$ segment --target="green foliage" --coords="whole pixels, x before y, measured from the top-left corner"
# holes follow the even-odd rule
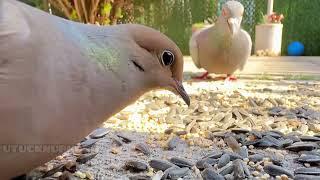
[[[18,0],[25,3],[29,5],[37,8],[45,10],[43,9],[46,7],[43,0]]]
[[[192,24],[199,23],[203,23],[206,18],[211,18],[215,21],[219,13],[221,6],[226,0],[150,0],[135,0],[134,3],[137,10],[135,12],[135,22],[145,24],[160,30],[174,40],[182,50],[184,54],[188,55],[189,51],[188,42],[190,38]],[[284,26],[283,31],[282,52],[285,56],[288,44],[294,41],[301,41],[305,46],[305,55],[320,55],[320,47],[318,43],[320,40],[320,26],[318,22],[318,18],[320,15],[320,0],[275,0],[274,11],[284,15],[285,19],[283,21]],[[264,22],[263,15],[266,14],[268,0],[239,0],[245,7],[245,12],[242,24],[242,26],[251,36],[253,43],[255,38],[255,26]]]
[[[320,27],[319,23],[320,10],[319,12],[320,6],[320,0],[276,0],[274,6],[274,11],[284,14],[285,18],[283,22],[284,26],[283,31],[283,37],[282,52],[287,52],[287,47],[290,43],[294,41],[298,41],[302,42],[305,46],[305,55],[320,55],[320,48],[319,44],[320,40]]]
[[[116,16],[118,18],[123,18],[122,9],[121,8],[117,8],[116,11],[115,17]]]
[[[194,26],[192,27],[198,28],[202,28],[206,25],[203,23],[196,23],[192,25]]]
[[[265,18],[264,20],[265,14],[261,11],[260,10],[257,22],[257,24],[261,24],[265,23]]]
[[[191,28],[193,24],[201,25],[206,18],[211,18],[215,21],[219,13],[220,5],[227,0],[140,0],[134,0],[134,22],[144,24],[150,26],[163,32],[175,41],[182,50],[184,54],[188,55],[189,51],[188,42],[191,35]],[[320,15],[320,0],[275,0],[274,9],[275,12],[284,14],[285,18],[283,22],[284,26],[283,30],[282,51],[285,55],[288,44],[294,41],[301,41],[305,46],[305,55],[320,55],[320,47],[318,43],[320,40],[320,27],[318,18]],[[242,27],[250,33],[253,43],[255,36],[255,25],[263,22],[262,14],[266,14],[267,6],[267,0],[239,0],[245,5],[245,12]],[[45,0],[19,0],[41,9],[45,9]],[[112,4],[107,3],[100,6],[100,12],[102,16],[109,17],[112,10]],[[125,13],[123,9],[117,9],[115,15],[117,18],[122,19],[126,18]],[[64,16],[57,9],[52,9],[55,15]],[[71,12],[73,21],[78,19],[76,12]],[[111,24],[110,18],[105,18],[103,24]]]
[[[105,2],[107,3],[103,3],[101,6],[101,10],[99,11],[101,11],[101,15],[105,17],[103,21],[103,24],[106,25],[110,24],[111,21],[109,17],[112,9],[112,6],[110,2]]]
[[[168,0],[134,0],[135,10],[134,14],[135,18],[135,22],[147,25],[159,30],[167,35],[174,40],[181,49],[184,54],[189,54],[189,50],[188,43],[192,33],[191,29],[193,24],[198,23],[203,23],[206,18],[211,17],[215,20],[216,16],[214,15],[216,4],[218,0],[174,0],[176,1]]]
[[[104,3],[101,7],[101,15],[104,16],[109,16],[112,8],[112,6],[110,2],[106,2],[108,3]]]
[[[71,18],[70,19],[74,21],[77,21],[79,18],[77,13],[75,9],[73,9],[71,14]]]

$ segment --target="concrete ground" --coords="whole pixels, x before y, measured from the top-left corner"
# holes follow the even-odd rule
[[[289,75],[287,74],[296,75],[301,75],[320,76],[320,57],[314,56],[308,56],[292,57],[288,56],[272,57],[261,57],[253,56],[249,58],[249,59],[244,69],[240,72],[236,72],[236,74],[243,75],[259,75],[263,74],[278,75]],[[184,71],[187,73],[196,72],[202,72],[205,70],[196,68],[192,61],[191,56],[186,56],[185,59]]]

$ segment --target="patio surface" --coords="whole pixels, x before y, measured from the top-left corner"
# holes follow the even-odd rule
[[[291,57],[287,56],[275,57],[259,57],[253,56],[249,58],[249,59],[245,67],[241,72],[237,71],[236,74],[245,75],[257,75],[261,74],[280,75],[286,75],[290,74],[301,75],[301,74],[306,75],[311,75],[320,76],[320,57],[316,56],[300,57]],[[193,63],[190,56],[185,56],[185,60],[184,69],[185,72],[203,72],[203,69],[197,69]]]

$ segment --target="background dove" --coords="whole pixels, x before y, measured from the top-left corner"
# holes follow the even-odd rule
[[[232,80],[235,79],[230,76],[238,69],[242,70],[247,60],[250,55],[252,46],[252,42],[249,34],[241,28],[241,24],[242,18],[244,11],[244,7],[240,2],[234,1],[228,1],[223,5],[222,12],[214,26],[209,27],[196,32],[192,35],[189,45],[190,49],[190,53],[194,63],[198,68],[204,68],[207,72],[201,76],[195,78],[203,79],[207,77],[209,73],[222,74],[227,74],[228,79]]]
[[[100,27],[72,22],[46,13],[19,2],[11,0],[0,0],[0,115],[1,119],[0,134],[0,144],[2,144],[0,151],[0,179],[7,179],[23,174],[63,153],[59,151],[42,152],[43,145],[62,145],[66,147],[74,145],[103,123],[105,119],[111,116],[139,98],[143,94],[151,89],[166,88],[181,95],[187,104],[191,104],[189,98],[182,85],[183,57],[181,52],[175,43],[159,32],[150,28],[140,25],[119,25],[107,27]],[[17,150],[15,145],[38,145]]]

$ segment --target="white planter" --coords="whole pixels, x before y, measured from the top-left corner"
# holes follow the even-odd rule
[[[257,52],[262,50],[265,51],[271,51],[273,55],[280,56],[281,54],[282,34],[283,25],[281,24],[262,24],[256,26],[255,43],[255,54],[257,54]]]

